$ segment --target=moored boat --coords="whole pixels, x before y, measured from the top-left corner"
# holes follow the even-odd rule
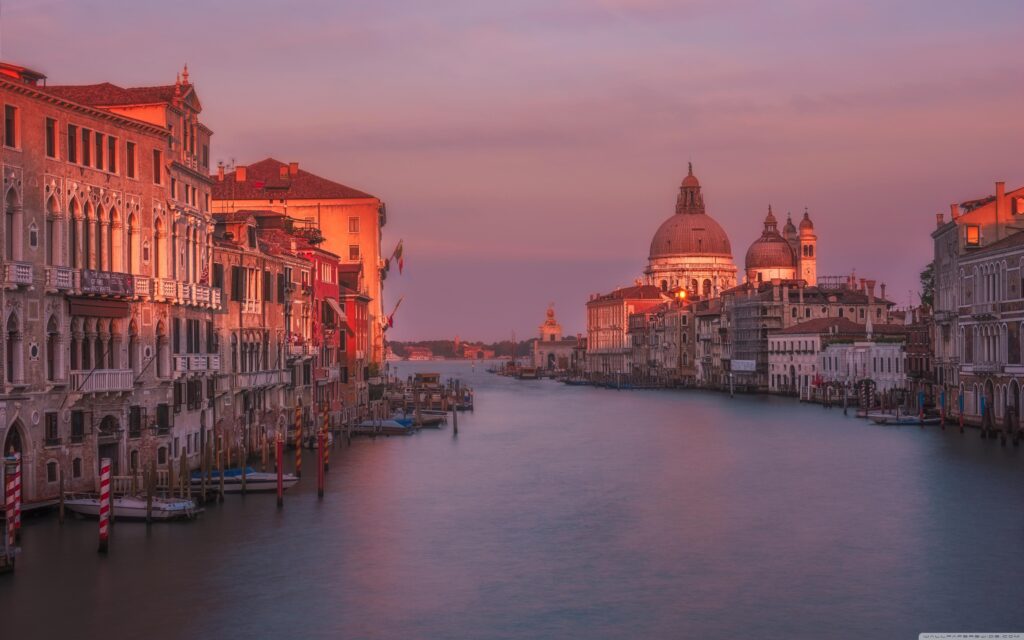
[[[247,467],[245,477],[245,492],[275,492],[277,488],[277,474],[273,472],[259,472],[251,467]],[[224,471],[224,493],[240,493],[242,489],[242,468],[232,468]],[[293,486],[298,482],[299,478],[293,474],[285,473],[282,479],[283,490]],[[213,470],[208,481],[208,488],[214,489],[220,487],[220,477],[217,470]],[[191,480],[193,491],[202,486],[202,477],[201,472],[197,471],[192,473]]]
[[[170,498],[154,497],[152,503],[152,519],[160,521],[183,519],[192,519],[204,511],[191,500],[180,498]],[[147,515],[147,498],[140,496],[120,496],[111,498],[114,520],[145,520]],[[66,509],[81,516],[95,518],[99,513],[99,496],[94,494],[67,493],[64,502]]]

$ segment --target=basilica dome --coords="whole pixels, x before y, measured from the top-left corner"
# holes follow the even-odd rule
[[[675,214],[663,222],[657,230],[651,242],[649,259],[692,256],[720,256],[732,258],[731,246],[728,236],[719,224],[705,212],[699,180],[693,175],[691,164],[688,174],[682,181]]]

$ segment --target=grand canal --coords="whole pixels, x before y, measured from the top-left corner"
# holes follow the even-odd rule
[[[95,553],[96,522],[36,518],[27,521],[16,575],[0,578],[0,636],[7,638],[61,637],[244,638],[916,638],[921,631],[1024,631],[1024,452],[949,430],[875,426],[831,410],[783,399],[698,392],[617,391],[500,379],[466,363],[401,363],[402,376],[416,368],[460,375],[477,389],[477,412],[461,415],[457,439],[449,428],[400,439],[360,440],[334,451],[326,498],[318,502],[312,477],[287,493],[284,510],[276,510],[273,495],[229,496],[194,523],[147,526],[118,522],[107,558]]]

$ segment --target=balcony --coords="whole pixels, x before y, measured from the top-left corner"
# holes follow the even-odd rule
[[[152,286],[153,281],[149,278],[137,276],[134,279],[134,289],[136,297],[151,299],[153,295]]]
[[[124,273],[104,271],[99,271],[84,269],[81,273],[81,279],[80,288],[82,293],[86,295],[96,295],[116,297],[130,297],[134,295],[134,280],[132,275]]]
[[[177,301],[181,304],[195,305],[196,302],[195,297],[195,285],[188,282],[177,282]]]
[[[176,300],[177,296],[177,282],[173,280],[160,278],[162,279],[153,279],[154,287],[154,296],[172,302]]]
[[[973,365],[966,365],[962,368],[967,372],[971,372],[975,374],[990,374],[1003,373],[1004,365],[997,363],[977,363]]]
[[[9,262],[5,265],[4,276],[4,282],[6,286],[13,287],[31,285],[33,277],[33,267],[31,263],[17,262]]]
[[[51,291],[69,290],[73,289],[74,283],[74,270],[68,267],[48,266],[46,269],[46,287]]]
[[[177,355],[173,357],[175,374],[194,373],[204,373],[210,371],[219,371],[221,367],[221,359],[219,354],[189,354],[187,355]]]
[[[220,288],[210,288],[211,297],[210,302],[212,308],[218,310],[222,308],[222,292]]]
[[[289,358],[301,358],[307,356],[312,355],[312,347],[307,344],[289,344],[287,354]]]
[[[263,387],[279,384],[283,382],[281,371],[277,370],[267,371],[245,372],[236,374],[237,378],[238,387],[244,388]]]
[[[130,369],[96,369],[89,371],[82,370],[71,372],[73,390],[82,393],[101,393],[124,392],[132,391],[134,383],[134,372]]]

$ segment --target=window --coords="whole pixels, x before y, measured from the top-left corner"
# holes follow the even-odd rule
[[[95,132],[94,138],[95,144],[95,168],[102,170],[104,169],[104,135],[99,132]]]
[[[248,246],[251,248],[257,248],[257,235],[255,227],[249,226],[247,228]]]
[[[136,178],[136,144],[133,142],[126,142],[126,163],[125,168],[127,177],[132,178]]]
[[[45,151],[48,158],[57,158],[56,120],[50,118],[46,118],[45,123]]]
[[[359,245],[349,245],[349,260],[354,261],[359,261],[360,257]]]
[[[67,158],[69,162],[77,163],[78,159],[77,148],[77,126],[68,124],[67,129]]]
[[[107,170],[111,173],[117,173],[118,169],[117,156],[117,138],[108,135],[107,142]]]
[[[19,133],[19,122],[20,116],[18,108],[12,105],[5,105],[4,120],[4,145],[8,147],[16,148],[20,146]]]
[[[71,442],[76,443],[82,442],[84,435],[84,427],[85,419],[84,412],[80,410],[73,410],[71,413]]]
[[[348,224],[350,233],[359,233],[359,217],[350,217]]]
[[[45,415],[45,438],[47,446],[59,445],[60,441],[58,427],[58,413],[54,412],[47,412]]]
[[[202,166],[205,168],[209,168],[209,145],[204,144],[202,147]]]
[[[72,474],[73,478],[81,478],[82,474],[82,462],[81,458],[75,458],[72,463]]]
[[[129,437],[140,437],[141,435],[143,421],[142,418],[142,407],[138,406],[130,406],[129,417]]]
[[[165,465],[167,462],[167,447],[160,447],[158,450],[157,460],[159,465]]]
[[[91,166],[91,132],[89,129],[81,128],[81,164],[87,166]]]
[[[154,148],[153,153],[153,180],[154,184],[162,184],[162,154],[160,150]]]
[[[51,460],[46,464],[47,482],[50,483],[57,482],[58,478],[57,467],[57,461]]]
[[[967,225],[965,228],[965,244],[968,246],[980,246],[980,225]]]

